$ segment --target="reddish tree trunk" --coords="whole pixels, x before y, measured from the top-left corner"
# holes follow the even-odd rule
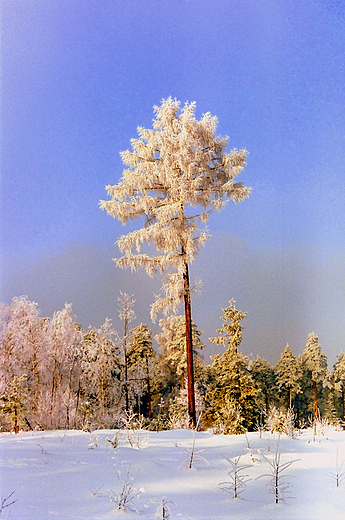
[[[315,417],[318,421],[319,418],[319,414],[318,399],[317,383],[314,380],[313,382],[314,388],[314,395],[315,413]]]
[[[190,294],[189,273],[187,260],[185,262],[185,267],[183,276],[184,286],[184,299],[185,311],[186,333],[187,369],[187,380],[188,402],[188,409],[190,425],[192,428],[196,427],[195,395],[194,392],[194,378],[193,359],[192,336],[192,330],[191,307]]]

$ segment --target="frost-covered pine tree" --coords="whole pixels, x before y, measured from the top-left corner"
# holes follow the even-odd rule
[[[118,399],[118,395],[121,394],[120,387],[120,381],[121,365],[119,345],[120,341],[117,333],[114,329],[110,320],[107,318],[99,329],[89,329],[84,336],[84,353],[82,361],[81,390],[84,399],[94,404],[98,404],[98,409],[95,410],[95,419],[101,424],[107,424],[107,414],[116,412],[115,403]]]
[[[164,365],[168,366],[173,375],[181,377],[181,389],[185,390],[185,382],[187,371],[187,350],[185,316],[181,315],[179,316],[172,316],[168,318],[160,320],[159,324],[161,328],[162,332],[156,334],[155,339],[159,346],[159,354]],[[192,320],[192,332],[193,360],[194,370],[198,369],[196,366],[202,360],[198,351],[206,347],[200,338],[202,333]]]
[[[292,399],[301,389],[301,382],[302,372],[296,356],[292,352],[288,343],[281,355],[280,359],[275,367],[275,371],[278,377],[277,385],[281,392],[286,392],[287,396],[287,409],[292,409]]]
[[[213,389],[207,394],[208,407],[204,415],[205,424],[225,433],[242,433],[254,424],[259,413],[257,405],[257,390],[250,372],[250,364],[248,359],[240,352],[239,347],[242,340],[242,333],[243,327],[240,322],[246,317],[247,313],[236,309],[235,300],[231,299],[228,308],[223,309],[224,314],[221,318],[224,322],[223,327],[217,330],[219,336],[209,339],[218,345],[222,345],[227,349],[224,353],[211,356],[213,362],[210,368],[210,372],[213,383]]]
[[[250,363],[250,372],[256,388],[258,392],[257,401],[261,409],[265,414],[267,416],[270,407],[276,396],[277,382],[277,377],[273,368],[266,360],[258,357]]]
[[[217,118],[206,112],[199,121],[195,117],[196,102],[186,103],[180,112],[180,102],[170,97],[154,108],[156,115],[152,129],[138,128],[139,139],[131,139],[132,149],[121,152],[121,157],[126,167],[118,184],[106,188],[111,200],[100,201],[100,207],[124,224],[137,218],[145,218],[143,227],[120,237],[117,243],[123,256],[115,261],[119,267],[134,270],[144,268],[149,276],[159,273],[166,275],[161,295],[157,297],[151,308],[151,315],[154,320],[159,311],[167,315],[175,312],[180,301],[184,301],[186,321],[188,377],[188,404],[191,423],[196,424],[194,395],[189,265],[195,258],[199,248],[209,236],[205,227],[211,210],[221,210],[229,198],[238,203],[250,195],[250,190],[240,182],[234,182],[235,177],[243,170],[246,160],[247,150],[225,152],[229,138],[216,137]],[[157,255],[152,254],[152,249],[142,250],[143,243],[156,246]]]
[[[132,373],[135,372],[136,376],[135,379],[139,382],[144,380],[146,383],[146,387],[148,402],[148,410],[149,420],[151,421],[152,416],[151,395],[151,381],[150,372],[152,364],[156,357],[156,353],[153,347],[151,332],[147,325],[142,323],[130,331],[128,357],[128,364]],[[140,413],[140,396],[138,397],[139,403],[139,415]]]
[[[340,393],[341,397],[342,417],[342,421],[345,422],[345,353],[341,352],[338,356],[338,359],[333,368],[333,371],[336,391]]]
[[[325,381],[327,374],[327,356],[322,352],[316,332],[311,332],[307,337],[306,347],[303,351],[301,355],[302,364],[313,384],[314,400],[314,413],[315,419],[320,419],[318,396],[318,384],[319,384]]]

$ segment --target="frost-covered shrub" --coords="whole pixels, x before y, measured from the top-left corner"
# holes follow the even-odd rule
[[[170,429],[175,429],[188,428],[189,426],[188,403],[187,390],[180,390],[180,395],[175,397],[174,399],[170,399],[169,406],[168,419]]]
[[[272,407],[269,412],[266,422],[266,428],[272,433],[283,433],[287,435],[291,438],[295,437],[294,436],[294,430],[295,416],[291,408],[286,412],[281,411],[274,407]]]
[[[241,413],[241,407],[230,401],[224,405],[222,409],[222,413],[218,413],[213,423],[213,429],[214,433],[219,434],[231,434],[229,435],[245,433],[246,431],[243,425],[244,419]]]
[[[130,476],[130,468],[128,468],[127,472],[119,492],[111,490],[110,497],[111,501],[115,504],[118,510],[127,511],[129,510],[138,513],[138,511],[133,501],[142,493],[142,490],[134,490],[134,484],[136,479]]]

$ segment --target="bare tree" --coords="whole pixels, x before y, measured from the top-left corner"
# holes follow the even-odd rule
[[[177,311],[178,304],[183,301],[186,321],[188,396],[189,415],[192,425],[196,425],[194,389],[189,265],[195,258],[199,248],[209,238],[206,228],[200,229],[200,225],[206,225],[211,210],[221,210],[229,198],[238,203],[249,196],[251,190],[240,183],[235,183],[234,179],[245,167],[247,150],[224,152],[229,138],[216,137],[217,118],[206,112],[198,122],[195,117],[196,102],[186,103],[180,112],[180,102],[170,97],[154,108],[156,116],[153,122],[153,129],[138,128],[139,139],[131,139],[132,149],[120,153],[126,167],[118,184],[106,188],[111,200],[100,201],[100,207],[124,224],[136,218],[144,217],[145,222],[143,227],[120,237],[117,243],[123,256],[115,260],[119,267],[135,270],[142,266],[151,277],[157,272],[165,275],[161,295],[157,296],[151,308],[152,320],[161,312],[166,316]],[[142,243],[155,245],[158,255],[152,255],[152,248],[142,252]]]

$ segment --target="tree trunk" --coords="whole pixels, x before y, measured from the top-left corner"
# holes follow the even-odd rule
[[[14,412],[14,433],[16,434],[20,433],[19,432],[18,417],[17,408],[15,405]]]
[[[124,325],[124,359],[125,379],[125,404],[126,412],[129,412],[129,399],[128,380],[128,370],[127,349],[127,336],[128,322],[126,317],[125,316]]]
[[[149,420],[151,424],[152,415],[151,396],[150,378],[149,367],[149,362],[148,358],[146,359],[147,363],[147,385],[148,403],[148,410]]]
[[[313,381],[314,391],[314,395],[315,413],[315,419],[319,420],[319,413],[318,400],[318,396],[317,385],[316,381]]]
[[[292,402],[291,395],[291,387],[288,387],[288,409],[291,409]]]
[[[188,401],[188,409],[190,425],[193,429],[196,427],[195,395],[194,392],[194,378],[193,359],[192,336],[191,302],[190,297],[190,292],[189,275],[188,264],[185,258],[185,261],[183,278],[184,284],[184,301],[185,311],[186,333],[186,342],[187,364],[187,379]],[[184,254],[183,249],[181,254]]]

